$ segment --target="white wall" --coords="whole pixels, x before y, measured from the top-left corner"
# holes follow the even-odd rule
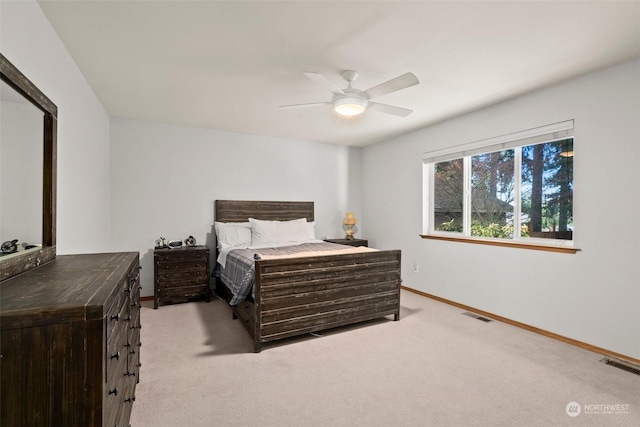
[[[406,286],[635,358],[640,359],[640,229],[635,223],[640,207],[640,182],[637,165],[640,155],[640,61],[635,61],[597,72],[387,141],[365,148],[362,155],[363,185],[363,222],[367,224],[367,236],[376,247],[398,247],[403,250],[403,281]],[[422,152],[483,139],[569,119],[575,119],[574,198],[575,245],[582,250],[574,255],[422,239],[418,236],[422,231]],[[419,263],[419,273],[413,273],[413,263]]]
[[[114,250],[135,250],[141,253],[143,296],[153,295],[153,248],[156,240],[161,236],[171,240],[183,240],[190,235],[194,236],[199,244],[207,243],[211,249],[216,245],[212,235],[213,207],[215,199],[306,201],[315,201],[316,234],[318,238],[344,236],[341,221],[347,210],[353,210],[357,218],[360,211],[360,149],[324,144],[271,138],[196,128],[120,119],[111,119],[112,196],[112,233]]]
[[[71,57],[35,1],[0,1],[0,49],[3,55],[23,73],[46,95],[58,106],[57,186],[57,254],[109,251],[110,247],[109,117]]]

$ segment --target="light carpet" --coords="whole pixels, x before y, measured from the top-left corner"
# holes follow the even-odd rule
[[[485,322],[460,314],[464,310],[402,290],[400,322],[385,319],[328,331],[321,337],[306,336],[265,345],[261,353],[253,354],[253,342],[224,301],[198,302],[164,306],[155,311],[150,301],[144,301],[142,312],[142,364],[131,421],[132,427],[221,426],[558,426],[640,426],[640,376],[600,363],[602,356],[498,321]]]

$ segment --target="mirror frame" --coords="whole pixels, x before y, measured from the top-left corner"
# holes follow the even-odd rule
[[[56,173],[57,155],[57,106],[37,88],[34,84],[0,53],[0,78],[44,113],[43,146],[44,153],[43,170],[43,212],[42,223],[43,227],[42,246],[38,249],[14,256],[4,260],[0,259],[0,282],[21,273],[53,260],[56,256],[56,191],[57,177]]]

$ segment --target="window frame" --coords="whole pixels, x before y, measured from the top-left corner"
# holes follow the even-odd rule
[[[423,211],[422,238],[484,244],[571,253],[578,251],[575,247],[575,236],[570,240],[553,239],[530,237],[521,237],[519,230],[511,239],[471,236],[471,160],[473,156],[514,148],[514,190],[518,200],[514,203],[513,222],[514,231],[521,228],[522,147],[556,141],[569,138],[573,139],[575,145],[574,128],[574,120],[565,121],[487,139],[423,153]],[[464,194],[463,203],[462,232],[435,230],[435,181],[434,176],[436,163],[463,158],[463,166]]]

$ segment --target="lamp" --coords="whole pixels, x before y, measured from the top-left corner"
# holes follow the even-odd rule
[[[574,156],[573,145],[573,139],[569,138],[559,142],[562,151],[559,154],[559,156],[565,158],[569,158]]]
[[[336,96],[333,101],[333,107],[335,112],[343,116],[355,116],[360,114],[364,112],[367,106],[368,102],[364,97],[359,95],[360,94],[352,93],[345,96]]]
[[[354,238],[355,230],[352,230],[356,223],[357,225],[357,220],[351,212],[347,212],[345,218],[343,219],[343,223],[346,227],[346,239],[349,240],[353,240]]]

